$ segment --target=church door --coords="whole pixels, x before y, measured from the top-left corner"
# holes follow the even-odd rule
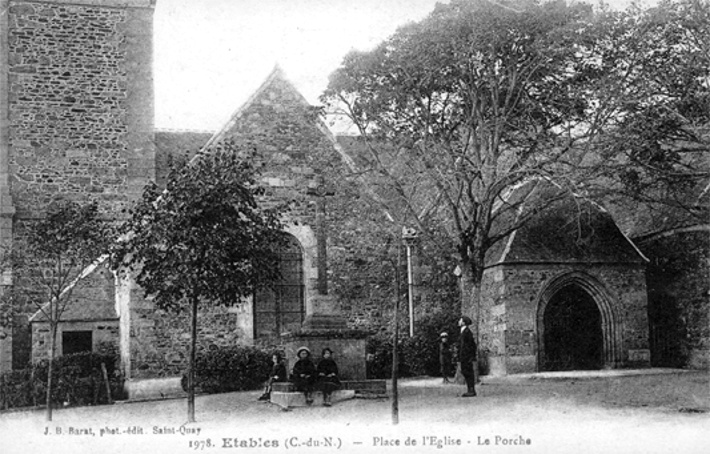
[[[583,289],[575,285],[569,285],[559,290],[548,303],[544,315],[544,350],[541,370],[548,371],[577,370],[587,370],[600,369],[603,364],[603,337],[601,323],[601,314],[593,298]]]
[[[280,278],[272,287],[258,291],[254,296],[254,339],[266,339],[278,337],[280,334],[298,329],[303,321],[305,312],[304,301],[303,268],[303,259],[300,245],[294,236],[288,235],[288,242],[281,252],[279,265],[281,274]]]

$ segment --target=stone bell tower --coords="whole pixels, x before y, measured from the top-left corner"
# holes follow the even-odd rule
[[[48,204],[59,198],[82,202],[97,201],[104,216],[117,219],[129,204],[139,196],[145,184],[155,178],[153,82],[153,14],[156,0],[0,0],[0,241],[7,246],[24,224],[43,216]],[[11,326],[0,325],[0,370],[23,367],[29,357],[27,318],[33,307],[12,307]],[[13,284],[13,276],[5,273],[0,284],[4,289]],[[2,308],[0,316],[10,311]]]

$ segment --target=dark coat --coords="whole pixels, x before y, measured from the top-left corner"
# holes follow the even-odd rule
[[[448,342],[439,341],[439,358],[440,370],[444,375],[444,373],[449,374],[451,369],[452,361],[450,346]]]
[[[334,360],[329,358],[330,359],[322,359],[318,364],[317,370],[319,386],[324,392],[328,393],[332,392],[340,387],[340,381],[338,375],[339,373],[337,365]]]
[[[273,365],[269,376],[272,381],[277,382],[284,382],[288,380],[288,374],[284,363],[285,362],[281,361]]]
[[[459,347],[458,352],[459,358],[459,362],[464,363],[471,363],[477,360],[477,346],[471,331],[467,325],[461,332],[459,340]]]
[[[292,380],[298,391],[310,391],[312,388],[316,380],[316,367],[309,357],[304,359],[299,359],[294,365],[292,372]]]

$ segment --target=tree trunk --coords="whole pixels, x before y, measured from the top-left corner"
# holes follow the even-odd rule
[[[472,328],[478,351],[477,356],[478,359],[474,365],[474,370],[476,374],[476,379],[478,382],[478,369],[481,358],[481,325],[483,321],[483,316],[481,288],[484,263],[483,257],[478,257],[474,255],[468,261],[463,263],[462,278],[462,315],[466,315],[470,317],[473,322]],[[457,372],[457,383],[463,383],[463,378]]]
[[[50,322],[50,349],[49,356],[48,373],[46,395],[46,421],[52,421],[52,400],[51,398],[53,382],[53,371],[56,347],[56,337],[58,325],[56,321]]]
[[[196,298],[192,298],[191,304],[192,306],[190,348],[189,355],[188,378],[188,422],[195,422],[195,371],[197,328],[197,313],[198,301]]]

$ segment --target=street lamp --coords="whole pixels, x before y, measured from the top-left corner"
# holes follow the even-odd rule
[[[406,247],[407,255],[408,285],[409,322],[409,334],[412,338],[414,334],[414,323],[413,300],[413,277],[412,268],[411,247],[415,245],[418,236],[416,230],[412,228],[402,227],[402,238]]]

